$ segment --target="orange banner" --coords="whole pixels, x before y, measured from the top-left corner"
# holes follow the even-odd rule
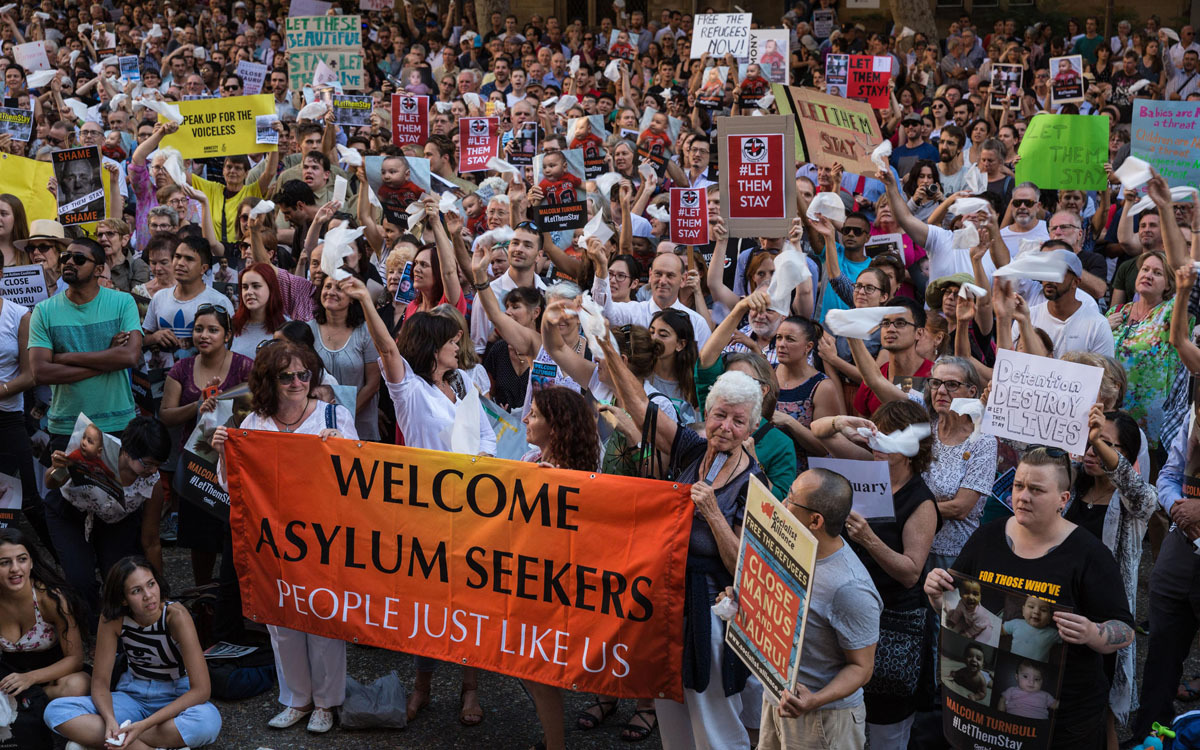
[[[625,697],[664,697],[682,701],[683,581],[693,510],[686,485],[539,467],[534,464],[345,440],[322,441],[312,436],[231,430],[227,452],[235,562],[241,585],[244,613],[251,619],[316,634],[451,661],[571,689]]]

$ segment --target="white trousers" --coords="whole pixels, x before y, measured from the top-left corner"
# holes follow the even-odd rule
[[[323,708],[340,707],[345,699],[346,675],[346,645],[344,641],[331,639],[281,627],[267,625],[276,662],[280,701],[283,705],[298,708],[312,705]]]
[[[750,750],[749,738],[740,718],[742,707],[742,694],[725,697],[722,682],[722,655],[725,625],[719,618],[710,613],[710,677],[707,689],[702,692],[686,689],[683,703],[662,699],[654,700],[663,750]]]
[[[867,736],[872,748],[907,748],[912,728],[915,718],[915,713],[900,721],[890,724],[867,724]]]

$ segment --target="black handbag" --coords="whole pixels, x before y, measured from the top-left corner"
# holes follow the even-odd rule
[[[915,694],[922,669],[922,661],[927,650],[929,609],[923,607],[911,610],[883,610],[880,621],[879,636],[875,656],[874,671],[871,679],[864,687],[864,693],[871,695],[906,697]]]

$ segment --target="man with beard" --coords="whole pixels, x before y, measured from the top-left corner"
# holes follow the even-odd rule
[[[947,125],[942,128],[937,144],[939,161],[938,168],[944,195],[950,195],[963,189],[967,172],[962,152],[963,147],[966,141],[966,135],[962,128],[956,125]]]
[[[541,277],[536,274],[535,265],[541,247],[541,235],[532,224],[525,222],[515,227],[513,239],[509,241],[507,255],[508,267],[505,272],[490,282],[491,290],[501,304],[508,292],[518,287],[534,287],[543,291],[547,288]],[[470,318],[471,338],[477,353],[483,355],[493,331],[493,326],[482,308],[482,301],[476,296]],[[459,258],[460,265],[467,260],[466,268],[470,267],[470,259],[464,256]]]
[[[894,306],[906,308],[904,313],[885,316],[880,325],[881,348],[889,352],[890,359],[879,367],[882,376],[905,391],[923,391],[925,378],[932,372],[933,362],[921,356],[916,350],[917,342],[925,333],[926,314],[922,305],[908,297],[892,297],[884,303],[888,307]],[[853,404],[857,414],[868,418],[883,403],[864,381],[857,390]]]
[[[1068,352],[1086,351],[1112,357],[1115,349],[1112,330],[1108,321],[1095,306],[1085,304],[1078,299],[1076,294],[1081,277],[1084,273],[1079,257],[1071,250],[1069,244],[1060,240],[1051,240],[1043,245],[1043,252],[1050,252],[1068,267],[1061,282],[1042,281],[1042,293],[1046,301],[1030,308],[1029,316],[1031,325],[1046,332],[1053,342],[1053,356],[1057,358]],[[1014,339],[1019,329],[1014,325]]]
[[[1040,191],[1033,182],[1025,182],[1014,188],[1010,208],[1011,223],[1001,228],[1001,237],[1008,249],[1011,257],[1015,258],[1019,253],[1021,243],[1028,241],[1044,242],[1050,238],[1044,221],[1039,218],[1042,208]]]

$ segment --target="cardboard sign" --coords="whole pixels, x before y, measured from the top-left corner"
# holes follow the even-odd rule
[[[996,750],[1019,747],[1023,750],[1048,750],[1054,746],[1053,735],[1068,647],[1062,642],[1052,618],[1055,611],[1072,611],[1054,603],[1059,586],[989,570],[974,578],[952,571],[955,587],[943,595],[938,655],[944,736],[956,750]],[[1017,581],[1017,587],[990,584],[991,580]],[[974,605],[964,603],[964,593],[979,599]]]
[[[0,108],[0,134],[8,134],[16,141],[29,142],[32,134],[33,120],[33,111],[19,108]]]
[[[778,87],[778,91],[784,95],[784,102],[780,103],[781,115],[785,110],[793,114],[801,134],[806,156],[799,156],[819,166],[831,167],[835,163],[840,163],[848,173],[872,175],[879,170],[870,159],[870,153],[883,140],[875,116],[868,104],[828,95],[812,89],[796,87]]]
[[[585,226],[588,219],[585,199],[583,151],[577,149],[538,154],[533,161],[534,184],[543,192],[543,202],[534,210],[541,232],[551,232],[575,229]]]
[[[1051,109],[1057,109],[1060,105],[1068,103],[1082,103],[1084,99],[1083,61],[1081,54],[1072,56],[1056,57],[1050,59],[1050,74],[1051,78],[1050,89],[1051,93],[1050,100]]]
[[[1133,101],[1131,153],[1151,164],[1168,182],[1170,186],[1195,186],[1200,183],[1200,136],[1196,123],[1200,121],[1200,106],[1197,102],[1173,101],[1155,101],[1140,99]]]
[[[122,56],[118,58],[118,63],[121,77],[129,81],[141,82],[140,60],[137,56],[131,55],[129,56]]]
[[[891,78],[892,57],[888,56],[850,55],[849,59],[849,72],[847,84],[847,98],[866,102],[874,109],[887,109],[890,104],[888,84]]]
[[[764,77],[772,83],[786,84],[790,83],[789,46],[789,31],[785,29],[755,29],[750,31],[748,55],[750,62],[758,64]]]
[[[1089,409],[1096,403],[1103,373],[1101,368],[1002,349],[997,351],[990,394],[981,425],[982,433],[1023,442],[1059,447],[1082,456],[1087,446]]]
[[[1021,159],[1016,165],[1015,176],[1017,184],[1033,180],[1041,189],[1080,190],[1086,191],[1107,189],[1108,178],[1103,166],[1109,159],[1108,141],[1109,135],[1109,118],[1090,115],[1070,115],[1038,114],[1030,122],[1018,149]]]
[[[541,127],[536,122],[527,122],[514,128],[513,135],[506,149],[506,160],[515,166],[531,166],[534,158],[539,151],[542,133]],[[573,141],[569,148],[580,148],[584,150],[585,156],[585,170],[591,170],[587,145],[574,145]],[[590,139],[585,137],[584,142],[590,142]],[[603,157],[599,166],[603,167]]]
[[[258,143],[258,116],[276,114],[274,99],[269,93],[250,96],[223,97],[179,102],[178,106],[185,120],[177,132],[163,137],[162,146],[176,147],[185,159],[219,157],[275,151],[276,147]],[[160,121],[166,121],[160,114]]]
[[[331,101],[335,119],[335,124],[353,127],[369,127],[371,123],[371,117],[373,109],[373,96],[331,94]]]
[[[30,308],[48,297],[48,292],[45,277],[45,271],[39,263],[27,265],[4,267],[0,279],[0,298]]]
[[[827,39],[832,33],[836,21],[834,9],[822,9],[818,8],[813,10],[812,16],[813,22],[813,35],[819,40]]]
[[[261,93],[269,71],[265,64],[242,60],[237,65],[235,72],[243,81],[243,94],[248,95],[255,95]]]
[[[391,103],[393,145],[400,146],[414,143],[423,145],[429,138],[429,96],[393,93]]]
[[[826,94],[841,98],[847,98],[848,94],[849,66],[850,54],[831,54],[826,57],[825,70]]]
[[[803,643],[817,551],[817,539],[765,487],[757,478],[751,476],[747,494],[745,516],[734,579],[738,611],[727,627],[725,642],[761,682],[766,693],[778,702],[784,689],[795,688]]]
[[[1021,102],[1024,69],[1022,65],[1016,64],[993,63],[989,89],[989,109],[1002,110],[1004,106],[1004,100],[1007,95],[1013,96],[1008,106],[1011,112],[1019,111]]]
[[[459,118],[460,147],[459,172],[464,173],[488,170],[487,163],[491,158],[498,156],[500,137],[499,120],[495,117]]]
[[[606,171],[604,162],[606,154],[603,140],[607,133],[605,129],[602,115],[591,115],[586,117],[572,118],[568,123],[568,149],[579,149],[583,153],[584,172],[586,179],[593,179]],[[523,141],[521,145],[526,145],[528,141]]]
[[[337,72],[339,82],[344,90],[365,91],[366,81],[363,65],[361,16],[324,15],[319,16],[288,16],[286,24],[286,48],[288,55],[289,84],[291,89],[298,90],[311,83],[315,71],[319,63],[324,62]]]
[[[709,217],[707,205],[707,190],[692,188],[672,188],[670,192],[670,241],[676,244],[692,246],[706,245],[709,241]]]
[[[895,518],[895,509],[888,465],[885,461],[842,459],[822,457],[809,457],[809,468],[823,468],[838,474],[849,481],[853,490],[852,509],[868,520]]]
[[[230,495],[237,497],[230,518],[244,612],[251,619],[325,636],[465,664],[550,685],[624,697],[660,697],[681,701],[684,568],[693,512],[686,485],[598,473],[542,468],[530,463],[315,436],[234,429],[226,445]],[[331,555],[322,554],[317,535],[335,545]],[[628,518],[637,518],[639,534],[630,536]]]
[[[790,227],[790,218],[795,212],[795,181],[793,177],[795,159],[792,136],[793,122],[784,115],[749,118],[717,118],[719,164],[725,165],[719,176],[721,210],[731,236],[785,237]]]
[[[903,239],[904,235],[900,233],[889,233],[870,236],[864,247],[864,251],[868,257],[873,258],[885,254],[893,256],[902,262],[905,261]]]
[[[28,72],[45,71],[53,69],[48,57],[44,41],[39,40],[16,45],[13,47],[14,61]]]
[[[101,180],[100,153],[96,145],[50,152],[57,184],[58,221],[65,227],[97,221],[104,216],[105,206],[104,187]]]
[[[695,16],[693,23],[693,38],[691,50],[691,59],[699,59],[707,52],[711,58],[723,59],[729,54],[742,61],[748,58],[751,17],[751,13],[706,13]]]

